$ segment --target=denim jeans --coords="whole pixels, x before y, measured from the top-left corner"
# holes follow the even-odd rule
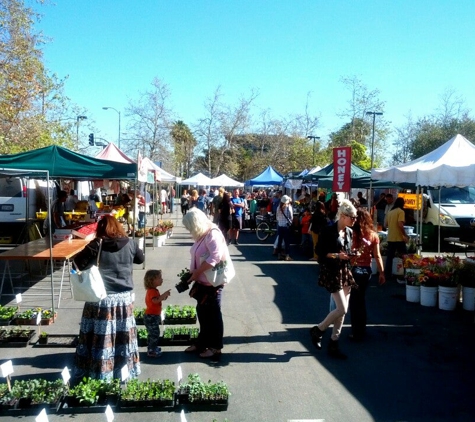
[[[290,229],[291,228],[287,227],[278,226],[277,233],[277,234],[279,238],[277,248],[280,252],[282,244],[282,241],[284,241],[285,254],[289,256],[290,250]]]

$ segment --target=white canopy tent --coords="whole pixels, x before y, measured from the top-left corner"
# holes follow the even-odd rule
[[[414,183],[417,187],[421,186],[444,187],[463,187],[475,185],[475,146],[463,136],[458,134],[433,151],[417,159],[407,163],[387,168],[377,169],[372,169],[371,175],[372,179],[381,180],[386,180],[398,183]],[[439,226],[439,239],[438,250],[440,253],[440,223]],[[422,229],[422,216],[419,220]]]
[[[210,186],[211,182],[212,179],[201,173],[199,173],[189,178],[181,181],[179,185],[186,185],[205,186]]]
[[[475,145],[459,134],[458,134],[442,145],[433,151],[417,159],[407,163],[392,167],[372,170],[371,175],[372,179],[381,180],[387,180],[393,182],[400,182],[413,183],[419,186],[447,187],[456,186],[460,187],[471,186],[475,185]]]
[[[244,183],[239,182],[231,178],[224,174],[210,180],[210,186],[214,186],[233,187],[243,187]]]
[[[149,171],[154,173],[155,175],[155,179],[156,181],[165,182],[174,182],[176,181],[176,177],[169,173],[164,170],[149,159],[149,158],[145,157],[144,159],[143,157],[143,164],[147,169]]]

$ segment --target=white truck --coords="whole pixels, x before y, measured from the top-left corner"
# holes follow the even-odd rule
[[[47,194],[46,181],[12,176],[0,176],[0,243],[21,243],[25,234],[26,224],[28,221],[36,218],[36,212],[41,211],[47,211]],[[50,194],[51,202],[55,197],[55,192],[54,183],[50,181]]]

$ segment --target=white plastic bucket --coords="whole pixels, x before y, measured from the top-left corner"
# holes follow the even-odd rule
[[[443,310],[447,310],[451,311],[455,309],[457,300],[457,287],[447,287],[439,286],[438,290],[439,296],[439,309]]]
[[[409,302],[416,303],[420,303],[420,296],[421,298],[420,291],[420,286],[406,285],[406,300]]]
[[[139,248],[143,250],[144,249],[145,239],[144,237],[135,237],[135,241],[137,244]]]
[[[393,259],[392,268],[392,273],[395,275],[402,276],[404,275],[404,271],[403,262],[401,258],[395,258]]]
[[[473,311],[475,310],[475,288],[469,287],[463,287],[462,291],[463,297],[463,308],[464,310]]]
[[[435,307],[437,303],[437,296],[438,288],[436,287],[432,287],[420,286],[420,302],[422,306]]]
[[[153,236],[153,247],[160,247],[162,246],[160,241],[159,238],[161,236]]]

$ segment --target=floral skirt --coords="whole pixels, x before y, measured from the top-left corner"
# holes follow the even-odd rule
[[[136,378],[140,373],[139,351],[137,341],[137,332],[135,320],[133,313],[133,305],[130,291],[110,294],[104,299],[97,303],[86,302],[83,311],[80,327],[79,340],[75,357],[75,379],[79,381],[84,377],[90,377],[96,379],[109,379],[116,378],[121,379],[121,370],[126,364],[129,371],[130,378]]]
[[[318,284],[323,287],[327,289],[330,293],[334,293],[342,289],[345,284],[349,286],[357,287],[349,266],[344,263],[340,263],[342,264],[331,268],[325,265],[320,265],[320,272]]]

